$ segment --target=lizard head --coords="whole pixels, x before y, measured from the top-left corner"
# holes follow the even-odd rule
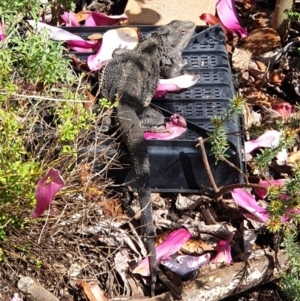
[[[174,20],[168,24],[163,26],[156,30],[156,33],[160,35],[162,39],[164,46],[166,52],[169,58],[174,58],[176,59],[181,57],[182,52],[190,40],[195,30],[195,23],[191,21],[184,21]]]

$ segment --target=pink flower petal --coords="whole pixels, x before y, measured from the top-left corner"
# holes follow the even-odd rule
[[[181,75],[174,78],[166,79],[160,79],[155,92],[154,98],[159,98],[163,97],[169,92],[175,91],[179,91],[181,89],[185,89],[190,87],[197,83],[198,79],[201,78],[199,74],[190,75],[188,74],[184,74],[186,75]]]
[[[186,130],[187,129],[187,125],[185,120],[184,117],[183,117],[178,114],[175,114],[170,117],[170,121],[166,123],[166,129],[169,131],[167,132],[158,133],[154,132],[144,132],[144,139],[148,140],[153,139],[164,140],[168,140],[176,138],[183,134]]]
[[[246,141],[245,144],[245,152],[248,153],[249,153],[255,149],[262,147],[276,147],[279,145],[281,133],[279,131],[273,130],[268,130],[258,138],[254,140]]]
[[[170,233],[164,241],[163,243],[156,247],[156,262],[157,266],[159,265],[164,257],[168,257],[171,255],[175,254],[188,240],[191,236],[189,232],[185,229],[179,229]],[[133,273],[137,273],[142,275],[143,276],[150,276],[149,261],[149,257],[145,257],[140,263],[133,271]]]
[[[231,193],[234,201],[241,207],[243,208],[255,216],[264,223],[266,223],[269,217],[269,215],[266,209],[258,205],[256,201],[253,197],[253,196],[243,189],[239,188],[235,188],[237,189],[233,189]]]
[[[41,22],[36,22],[33,20],[27,20],[27,21],[32,27],[37,29],[38,31],[45,30],[49,33],[51,39],[59,41],[66,41],[72,49],[78,47],[78,50],[84,51],[82,49],[83,47],[85,52],[90,49],[91,50],[100,48],[99,47],[99,42],[97,41],[86,41],[80,37],[65,30],[58,27],[52,26],[49,25]]]
[[[102,40],[96,41],[97,40],[93,41],[77,40],[68,40],[66,42],[71,49],[78,52],[88,52],[97,51],[101,48],[102,42]]]
[[[258,188],[255,189],[255,193],[259,198],[264,199],[266,197],[267,193],[267,188],[269,188],[271,186],[280,186],[280,187],[284,185],[286,181],[286,179],[280,179],[278,180],[271,180],[265,181],[261,180],[258,184],[258,185],[266,187],[266,189]]]
[[[165,260],[164,258],[161,262],[161,264],[165,266],[170,270],[179,275],[183,276],[188,273],[192,271],[196,270],[201,266],[205,264],[209,263],[211,257],[210,253],[208,253],[201,256],[180,255],[173,259]]]
[[[214,25],[219,24],[222,28],[225,34],[227,33],[227,30],[220,19],[213,15],[209,13],[204,13],[199,16],[199,17],[201,20],[205,22],[209,25]]]
[[[213,263],[224,263],[229,264],[232,262],[231,249],[230,242],[222,240],[220,241],[219,241],[216,247],[217,254],[213,260],[210,261]]]
[[[116,25],[120,23],[120,21],[123,21],[128,19],[127,15],[123,14],[121,15],[109,16],[99,12],[94,12],[91,12],[86,19],[85,24],[85,26],[95,26],[112,25]]]
[[[228,30],[238,32],[244,39],[247,35],[247,30],[241,27],[241,26],[238,20],[237,13],[235,7],[235,1],[233,0],[217,0],[216,7],[218,15],[218,16],[224,25]]]
[[[295,112],[295,106],[285,101],[277,101],[272,105],[272,109],[273,109],[278,112],[281,116],[289,116]]]
[[[90,55],[87,60],[87,63],[90,70],[94,71],[100,69],[107,61],[111,59],[114,51],[118,48],[125,48],[131,50],[137,46],[138,42],[138,36],[137,31],[133,28],[120,28],[116,29],[109,30],[103,34],[102,39],[102,43],[101,47],[95,55]]]
[[[33,218],[37,218],[41,215],[42,215],[44,211],[48,209],[55,195],[65,184],[65,183],[60,174],[59,170],[58,170],[51,168],[46,174],[44,177],[39,180],[36,186],[35,194],[36,202],[36,206],[34,211],[32,215]]]
[[[5,37],[6,37],[3,29],[2,23],[0,21],[0,41],[4,41]]]
[[[66,26],[73,26],[75,27],[80,26],[79,22],[78,22],[74,13],[74,12],[69,11],[71,12],[64,12],[63,15],[60,16],[62,20],[66,23]]]

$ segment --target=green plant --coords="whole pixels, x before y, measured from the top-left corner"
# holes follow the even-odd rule
[[[286,252],[290,266],[290,270],[282,275],[281,282],[281,286],[284,293],[288,300],[299,301],[300,299],[300,283],[299,279],[300,271],[300,249],[298,244],[296,243],[297,231],[295,227],[289,227],[284,232],[285,236],[283,240],[282,246],[285,247]]]
[[[284,12],[291,21],[300,21],[300,14],[297,12],[286,9],[285,11],[284,9]]]
[[[212,150],[217,160],[223,160],[227,157],[226,152],[229,148],[227,140],[227,134],[224,127],[225,123],[233,119],[238,117],[242,112],[243,108],[245,104],[245,100],[239,96],[237,96],[230,100],[228,107],[224,113],[214,117],[211,120],[211,122],[214,127],[214,130],[211,134],[210,132],[208,140],[212,145]]]
[[[2,24],[5,24],[5,39],[0,44],[0,63],[1,67],[0,80],[0,210],[0,239],[6,239],[7,230],[13,227],[24,227],[24,222],[30,218],[35,201],[34,193],[36,183],[41,176],[49,167],[64,161],[67,155],[76,156],[78,144],[76,140],[82,132],[87,130],[94,125],[94,114],[84,108],[82,100],[85,100],[85,93],[79,93],[87,88],[82,77],[75,74],[66,56],[63,44],[50,40],[48,33],[44,31],[38,32],[29,28],[27,23],[22,20],[25,14],[30,14],[33,19],[38,20],[40,12],[40,2],[35,0],[5,1],[1,1],[0,12]],[[46,122],[48,116],[55,116],[52,126]],[[70,5],[69,1],[62,2],[58,1],[57,5]],[[45,133],[42,140],[40,140],[40,132]],[[62,171],[67,172],[71,163]]]

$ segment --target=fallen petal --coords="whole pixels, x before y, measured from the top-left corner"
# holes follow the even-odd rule
[[[36,22],[33,20],[27,20],[27,21],[31,26],[39,31],[45,30],[48,32],[51,39],[59,41],[65,41],[69,44],[71,48],[76,47],[78,47],[78,49],[82,48],[87,49],[93,50],[94,48],[99,49],[96,47],[100,44],[99,43],[98,41],[86,41],[80,37],[65,30],[58,27],[52,26],[49,25],[41,22]]]
[[[190,234],[186,229],[179,229],[170,233],[166,238],[160,245],[156,247],[156,262],[157,266],[160,264],[163,258],[168,257],[174,254],[187,242],[191,235]],[[149,261],[149,257],[145,257],[140,263],[133,271],[133,273],[137,273],[142,275],[143,276],[150,276]]]
[[[258,219],[264,223],[266,223],[269,217],[269,215],[266,209],[258,205],[256,201],[253,196],[243,189],[239,188],[235,188],[237,189],[233,189],[231,193],[234,201],[236,202],[236,204],[248,211],[250,213],[257,217]]]
[[[160,79],[155,92],[154,98],[159,98],[163,97],[169,92],[175,91],[179,91],[181,89],[185,89],[190,87],[197,83],[198,79],[201,78],[199,74],[190,75],[188,74],[184,74],[186,75],[181,75],[174,78],[166,79]]]
[[[260,188],[256,188],[254,191],[257,196],[262,199],[264,199],[266,197],[267,193],[267,188],[269,188],[271,186],[278,186],[280,187],[284,185],[286,181],[286,179],[280,179],[276,180],[261,180],[258,184],[258,185],[266,187],[266,189]]]
[[[183,134],[187,129],[187,125],[186,121],[183,117],[178,114],[175,114],[170,117],[170,121],[166,123],[166,128],[169,132],[163,132],[159,133],[155,132],[144,132],[144,139],[148,140],[153,139],[164,140],[168,140],[176,138]]]
[[[192,271],[196,270],[203,265],[209,263],[211,257],[210,253],[205,254],[200,256],[180,255],[173,259],[165,260],[164,258],[161,262],[161,264],[165,266],[170,270],[179,275],[183,276],[188,273]]]
[[[126,14],[111,16],[109,16],[99,12],[94,11],[90,13],[86,19],[85,24],[85,26],[95,26],[112,25],[116,25],[120,23],[120,21],[123,21],[128,19],[127,15]]]
[[[87,63],[90,70],[94,71],[100,69],[106,62],[112,58],[113,53],[115,49],[120,48],[125,48],[131,50],[137,46],[139,40],[137,28],[122,27],[124,28],[121,28],[109,30],[103,34],[101,47],[95,55],[90,55],[87,60]]]
[[[245,152],[248,153],[249,153],[255,149],[262,147],[276,147],[279,145],[281,133],[279,131],[273,130],[268,130],[258,138],[254,140],[246,141],[245,144]]]
[[[58,170],[51,168],[46,174],[44,177],[39,180],[36,186],[35,194],[36,202],[36,206],[34,211],[32,215],[33,218],[37,218],[41,215],[42,215],[44,211],[48,209],[55,195],[65,184],[65,183],[60,174],[59,170]]]
[[[78,52],[88,52],[97,51],[101,48],[102,42],[102,40],[97,41],[97,40],[92,41],[78,40],[68,40],[66,42],[71,49]],[[91,42],[93,43],[90,43]]]
[[[2,23],[0,21],[0,41],[4,41],[5,37],[6,37],[3,29]]]
[[[213,15],[209,13],[205,13],[201,14],[199,18],[203,21],[210,25],[214,25],[219,24],[222,28],[225,34],[227,33],[227,30],[220,19]]]
[[[216,247],[217,254],[213,260],[210,261],[213,263],[224,263],[229,264],[232,262],[231,249],[230,242],[222,240],[220,241],[219,241]]]
[[[235,7],[235,1],[233,0],[218,0],[216,4],[216,8],[217,10],[218,16],[226,28],[231,31],[238,32],[244,39],[247,35],[247,30],[241,27],[241,26],[238,20],[237,13]]]
[[[77,20],[76,16],[73,11],[72,13],[71,11],[69,12],[65,12],[60,16],[62,20],[66,23],[66,26],[76,26],[74,27],[80,26],[79,22]]]

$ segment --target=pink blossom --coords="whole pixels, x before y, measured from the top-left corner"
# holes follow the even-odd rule
[[[285,101],[277,101],[272,105],[272,109],[273,109],[277,112],[282,116],[289,116],[295,112],[295,106]]]
[[[39,31],[45,30],[48,32],[51,39],[59,41],[65,41],[69,46],[71,48],[79,52],[84,52],[98,50],[101,44],[101,42],[95,41],[86,41],[80,37],[65,30],[55,26],[51,26],[42,22],[36,22],[33,20],[27,20],[27,21],[31,26]]]
[[[245,144],[245,152],[248,153],[249,153],[255,149],[262,147],[276,147],[279,145],[281,134],[279,131],[273,130],[268,130],[258,138],[254,140],[246,141]]]
[[[89,56],[87,62],[89,69],[93,71],[100,69],[104,64],[112,58],[114,51],[118,48],[125,48],[128,50],[132,50],[137,46],[138,42],[138,35],[135,29],[122,28],[118,28],[120,29],[115,29],[109,30],[104,33],[102,37],[102,44],[97,53]]]
[[[60,16],[63,21],[65,22],[66,26],[72,26],[77,27],[75,26],[80,26],[79,22],[77,21],[76,16],[74,13],[75,12],[69,11],[71,12],[64,12],[63,15]]]
[[[186,130],[187,129],[187,125],[186,121],[183,117],[178,114],[175,114],[170,117],[170,121],[166,123],[166,132],[144,132],[144,139],[148,140],[153,139],[164,140],[168,140],[176,138],[183,134]]]
[[[170,233],[164,241],[160,245],[156,247],[156,262],[157,266],[160,264],[163,258],[167,258],[172,255],[176,253],[188,240],[191,236],[189,232],[185,229],[179,229]],[[149,257],[145,257],[133,271],[133,273],[137,273],[142,275],[143,276],[150,276],[149,261]]]
[[[222,240],[220,240],[217,245],[216,248],[217,253],[214,259],[210,261],[213,263],[224,263],[229,264],[232,262],[231,249],[230,242]]]
[[[256,188],[254,192],[259,198],[264,199],[266,197],[267,193],[267,188],[269,188],[271,186],[278,186],[280,187],[284,185],[286,181],[286,179],[279,179],[277,180],[261,180],[258,184],[258,185],[266,187],[266,189],[260,188]]]
[[[209,263],[211,257],[210,253],[205,254],[200,256],[180,255],[173,259],[162,259],[161,264],[165,266],[170,270],[179,275],[183,276],[188,273],[192,271],[196,270],[203,265]]]
[[[155,92],[154,98],[160,98],[165,96],[168,92],[179,91],[179,90],[188,88],[196,84],[201,75],[197,74],[191,75],[188,74],[184,74],[186,75],[181,75],[173,78],[167,79],[160,79]]]
[[[58,170],[51,168],[45,175],[44,177],[39,180],[36,186],[35,194],[36,202],[36,206],[34,211],[32,215],[33,218],[37,218],[42,215],[44,211],[48,209],[55,195],[65,184],[65,183]]]
[[[201,20],[205,22],[209,25],[214,25],[219,24],[222,28],[225,34],[227,33],[227,30],[220,19],[213,15],[209,13],[204,13],[199,16],[199,17]]]
[[[94,11],[90,13],[86,19],[85,24],[85,26],[95,26],[112,25],[116,25],[120,23],[120,21],[123,21],[128,19],[128,18],[126,14],[110,16],[104,14],[99,12]]]
[[[254,197],[246,191],[245,190],[240,188],[237,188],[232,190],[231,194],[232,194],[233,199],[237,204],[238,205],[246,210],[260,220],[261,222],[266,223],[269,218],[269,215],[266,209],[258,205]]]
[[[2,23],[0,21],[0,41],[4,41],[5,37],[6,37],[3,29]]]
[[[218,15],[218,16],[226,28],[231,31],[238,32],[244,39],[247,35],[247,30],[241,27],[241,26],[238,19],[237,13],[235,7],[235,1],[233,0],[217,0],[216,7]]]
[[[123,21],[128,19],[127,15],[124,14],[120,15],[109,16],[99,12],[93,11],[86,18],[84,26],[99,26],[112,25],[116,25],[120,23],[120,21]],[[75,26],[73,27],[80,26],[78,22],[74,13],[70,11],[71,12],[65,12],[60,16],[62,20],[66,23],[66,26]]]

